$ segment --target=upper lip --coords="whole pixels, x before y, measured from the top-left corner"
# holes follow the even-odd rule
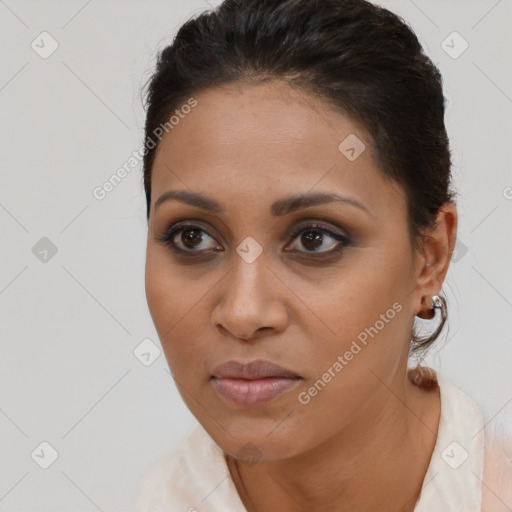
[[[258,360],[247,362],[241,362],[232,360],[224,363],[216,367],[213,371],[212,377],[219,378],[223,378],[244,379],[253,380],[270,377],[299,378],[300,376],[293,372],[277,365],[269,361],[262,360]]]

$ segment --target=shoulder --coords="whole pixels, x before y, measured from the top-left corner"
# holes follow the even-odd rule
[[[512,430],[503,423],[504,414],[486,421],[476,402],[448,379],[438,373],[441,399],[441,413],[436,444],[425,481],[427,483],[418,506],[418,512],[437,510],[466,510],[486,512],[512,512]],[[465,450],[465,456],[457,464],[457,453],[461,454]]]
[[[504,428],[500,428],[491,424],[486,427],[485,439],[484,468],[482,482],[482,512],[509,512],[512,508],[512,430],[509,428],[507,433]]]
[[[135,490],[133,504],[132,512],[163,512],[165,504],[169,503],[172,498],[173,489],[170,483],[175,482],[179,475],[178,468],[183,465],[183,459],[186,455],[182,447],[179,448],[163,456],[151,465],[149,469],[139,481]]]
[[[204,462],[206,453],[212,449],[212,443],[210,439],[197,424],[182,443],[174,450],[166,454],[153,463],[137,484],[134,495],[132,512],[168,512],[170,506],[178,507],[184,511],[194,510],[194,505],[200,492],[202,472],[204,472]]]
[[[188,436],[177,449],[165,455],[156,461],[144,475],[135,489],[132,512],[167,512],[178,510],[185,512],[214,512],[222,511],[239,512],[245,510],[242,505],[232,481],[222,449],[218,446],[201,425],[197,424]]]
[[[476,435],[471,430],[471,441],[477,442],[478,437],[482,439],[483,461],[481,468],[472,476],[478,478],[481,489],[481,512],[510,512],[512,508],[512,427],[509,421],[498,417],[489,419],[486,423],[476,402],[447,380],[442,377],[445,398],[449,409],[456,411],[457,422],[460,428],[460,432],[470,432],[471,426],[468,422],[470,418],[479,417],[480,426]]]

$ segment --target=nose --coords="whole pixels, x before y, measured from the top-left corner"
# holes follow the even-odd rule
[[[221,295],[212,313],[212,323],[225,334],[228,333],[235,338],[247,341],[253,339],[263,333],[279,333],[285,330],[288,320],[288,312],[280,290],[287,289],[272,270],[268,267],[264,257],[260,257],[251,263],[245,261],[237,255],[234,267],[222,281],[221,290]]]

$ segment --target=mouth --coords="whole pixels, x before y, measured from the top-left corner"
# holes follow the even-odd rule
[[[236,361],[230,361],[215,368],[210,379],[213,388],[227,404],[236,407],[256,407],[266,405],[294,389],[304,379],[293,372],[268,361],[257,360],[247,363],[243,363]]]

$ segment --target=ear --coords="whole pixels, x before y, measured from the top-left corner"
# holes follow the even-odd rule
[[[417,275],[415,293],[416,297],[415,314],[431,309],[430,298],[439,293],[447,273],[456,241],[458,218],[456,206],[452,203],[446,202],[440,209],[437,215],[435,226],[425,234],[425,238],[419,251],[418,256]]]

